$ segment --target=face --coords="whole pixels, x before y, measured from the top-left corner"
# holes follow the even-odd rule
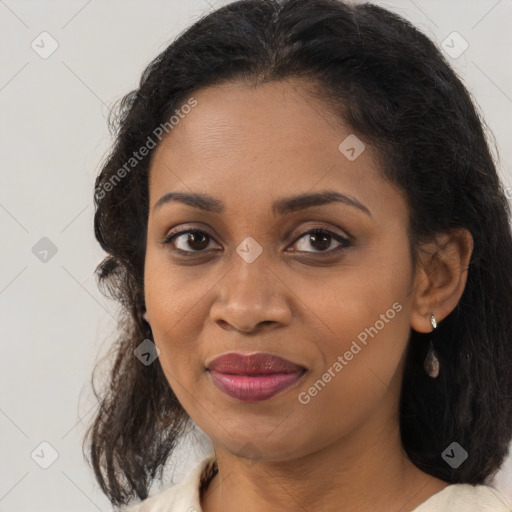
[[[403,195],[380,175],[377,162],[368,145],[358,157],[362,143],[352,137],[349,129],[334,121],[327,108],[292,81],[253,87],[229,84],[204,89],[193,95],[198,104],[176,124],[152,155],[149,183],[150,204],[145,267],[145,295],[148,318],[160,354],[159,361],[175,394],[194,422],[220,447],[235,454],[250,442],[260,457],[276,460],[305,455],[358,432],[371,422],[382,425],[398,421],[397,405],[404,354],[410,329],[412,267],[407,233],[408,209]],[[208,365],[218,356],[233,352],[245,354],[266,353],[284,358],[306,369],[287,387],[267,399],[241,399],[225,393],[215,383]],[[168,193],[201,194],[202,202],[183,196],[163,199]],[[312,200],[288,201],[302,195],[313,196]]]

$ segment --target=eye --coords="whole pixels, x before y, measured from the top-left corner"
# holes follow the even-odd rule
[[[315,228],[304,233],[294,242],[300,246],[297,252],[315,253],[320,256],[330,256],[351,246],[350,239],[325,228]],[[205,231],[198,229],[189,229],[168,235],[162,243],[165,245],[172,245],[175,251],[190,255],[194,253],[206,252],[210,244],[214,239]],[[308,246],[313,247],[313,250],[308,250]],[[335,247],[332,246],[334,242]]]
[[[204,252],[208,247],[209,243],[214,240],[207,232],[197,229],[191,229],[179,232],[166,237],[166,239],[162,242],[166,245],[173,245],[176,251],[184,253]]]
[[[343,250],[351,246],[349,238],[340,235],[324,228],[315,228],[304,233],[296,240],[295,244],[299,243],[299,247],[298,251],[302,252],[319,253],[320,256],[329,256]],[[308,250],[308,246],[313,247],[313,251]],[[333,243],[339,244],[333,248],[332,247]]]

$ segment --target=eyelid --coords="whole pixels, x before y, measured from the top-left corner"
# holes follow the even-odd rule
[[[195,225],[181,224],[174,228],[169,229],[166,233],[162,241],[162,243],[167,241],[174,236],[185,234],[191,232],[202,232],[206,234],[215,241],[215,236],[210,233],[210,227],[200,223],[196,223]]]
[[[333,235],[333,237],[338,237],[348,242],[352,242],[354,239],[350,234],[345,231],[340,233],[336,230],[337,228],[332,227],[328,227],[324,225],[317,225],[315,226],[310,226],[306,228],[297,235],[295,237],[293,243],[294,243],[303,236],[310,233],[317,231],[321,231]]]

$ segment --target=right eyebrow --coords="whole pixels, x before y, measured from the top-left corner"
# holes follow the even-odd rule
[[[174,201],[183,203],[196,208],[217,213],[222,213],[224,210],[224,204],[219,200],[207,195],[194,193],[170,192],[160,198],[155,204],[153,208],[154,211],[158,209],[165,204]]]

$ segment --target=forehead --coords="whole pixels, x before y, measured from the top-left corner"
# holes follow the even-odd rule
[[[381,176],[371,149],[367,146],[356,160],[350,160],[338,148],[348,137],[354,137],[350,130],[337,120],[325,104],[309,95],[299,82],[288,81],[269,83],[255,87],[232,83],[202,89],[192,95],[198,104],[183,116],[157,148],[152,159],[150,173],[150,204],[154,205],[161,195],[173,190],[204,193],[221,198],[229,208],[238,209],[242,205],[256,205],[272,198],[302,193],[318,188],[334,188],[343,193],[356,197],[362,202],[389,201],[389,195],[398,194]]]

